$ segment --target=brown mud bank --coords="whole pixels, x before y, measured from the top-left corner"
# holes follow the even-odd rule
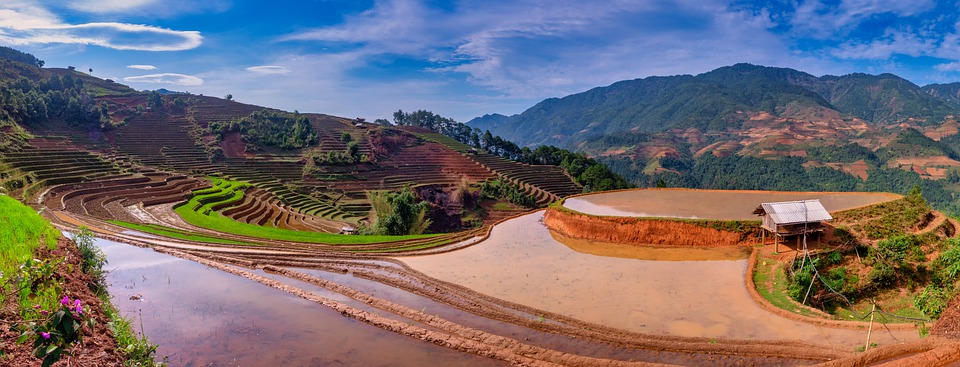
[[[561,207],[552,207],[546,210],[543,221],[548,228],[568,237],[613,243],[630,244],[642,244],[667,247],[716,247],[748,245],[747,241],[754,237],[758,233],[759,221],[723,221],[601,216],[585,214]],[[736,230],[723,230],[727,228]]]

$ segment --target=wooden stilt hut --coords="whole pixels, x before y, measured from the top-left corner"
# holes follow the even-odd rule
[[[817,232],[822,232],[827,222],[833,219],[817,198],[811,200],[767,203],[761,203],[753,213],[760,216],[762,220],[762,234],[765,242],[765,236],[768,231],[774,236],[776,249],[779,253],[779,241],[786,236],[797,236]]]

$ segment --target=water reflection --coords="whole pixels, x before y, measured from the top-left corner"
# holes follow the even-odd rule
[[[152,342],[159,344],[158,355],[167,356],[172,366],[346,366],[503,365],[501,362],[463,353],[390,332],[347,318],[327,308],[252,281],[195,263],[140,248],[98,239],[96,243],[107,255],[109,262],[106,268],[111,270],[107,277],[114,302],[125,316],[134,318],[137,329],[142,328]]]

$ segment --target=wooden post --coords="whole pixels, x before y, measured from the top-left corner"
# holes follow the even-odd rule
[[[779,237],[780,237],[778,233],[774,233],[775,243],[775,252],[778,253],[779,253]]]
[[[765,235],[766,231],[765,229],[761,229],[761,244],[762,246],[765,245]]]
[[[865,352],[869,349],[870,345],[870,341],[872,329],[872,326],[874,321],[874,317],[876,309],[876,303],[873,303],[873,308],[871,312],[870,323],[868,329],[867,339],[864,351]]]

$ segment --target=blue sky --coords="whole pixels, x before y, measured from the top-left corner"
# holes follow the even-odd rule
[[[0,43],[37,55],[51,67],[74,66],[81,70],[94,69],[95,76],[117,80],[141,90],[162,88],[216,96],[232,94],[237,101],[290,110],[324,113],[347,117],[390,118],[392,111],[425,109],[463,121],[487,113],[516,114],[545,98],[568,95],[621,80],[657,75],[695,74],[740,62],[796,68],[816,75],[893,72],[919,85],[960,81],[960,22],[957,1],[821,0],[748,1],[684,0],[614,0],[599,2],[552,0],[467,1],[363,0],[238,1],[234,0],[6,0],[0,6]]]

